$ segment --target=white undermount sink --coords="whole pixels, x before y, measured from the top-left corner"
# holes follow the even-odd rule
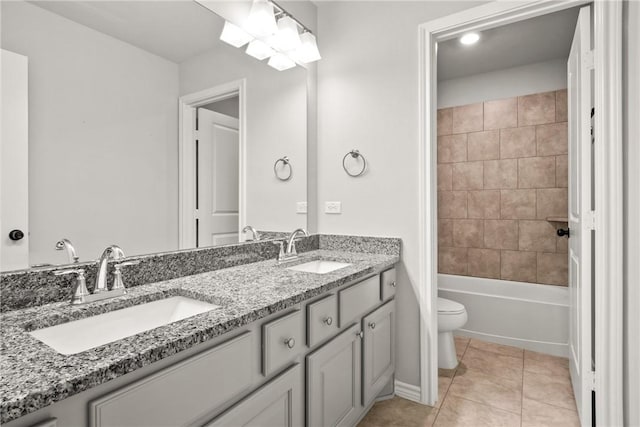
[[[202,313],[218,308],[220,306],[181,296],[175,296],[118,310],[30,332],[29,334],[51,347],[59,353],[66,355],[74,354],[128,337]]]
[[[289,270],[305,272],[320,274],[325,274],[351,265],[352,264],[339,262],[324,260],[316,260],[286,268]]]

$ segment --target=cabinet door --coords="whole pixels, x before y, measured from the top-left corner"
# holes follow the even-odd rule
[[[237,427],[242,426],[297,427],[303,425],[303,400],[302,369],[300,364],[296,364],[261,388],[206,425],[206,427],[223,426],[232,426]]]
[[[363,343],[363,405],[367,406],[380,392],[392,377],[394,370],[395,363],[394,340],[395,323],[394,300],[387,303],[363,319],[362,327],[364,332]]]
[[[308,427],[351,426],[356,422],[361,410],[360,404],[361,398],[361,351],[360,326],[356,324],[307,357],[307,423]]]

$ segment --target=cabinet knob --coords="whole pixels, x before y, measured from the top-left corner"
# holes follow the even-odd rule
[[[396,281],[394,281],[390,283],[390,286],[395,288],[396,286]]]
[[[284,342],[286,346],[290,349],[294,348],[295,344],[295,339],[293,338],[289,338],[284,341]]]
[[[371,329],[375,329],[376,325],[375,322],[371,322],[370,324],[369,322],[369,326]]]
[[[362,331],[358,331],[357,333],[356,331],[356,336],[360,338],[363,338],[364,334],[364,332]]]
[[[332,325],[333,321],[332,317],[327,317],[323,322],[327,325]]]

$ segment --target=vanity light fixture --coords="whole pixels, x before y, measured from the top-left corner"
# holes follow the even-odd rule
[[[224,27],[220,37],[221,40],[237,48],[241,47],[253,40],[253,37],[239,27],[227,21],[225,21]]]
[[[247,47],[246,52],[249,55],[259,60],[262,60],[270,57],[276,53],[273,49],[264,42],[258,39],[254,39],[256,40],[251,41]]]
[[[220,39],[225,42],[235,47],[241,47],[248,43],[245,52],[256,59],[260,60],[271,58],[268,64],[277,70],[284,70],[292,68],[297,64],[307,64],[321,59],[317,44],[316,38],[309,29],[274,1],[268,0],[254,0],[248,17],[242,28],[229,22],[225,23]]]
[[[470,32],[463,35],[460,39],[460,43],[464,45],[470,45],[474,44],[478,42],[480,38],[479,34],[474,32]]]

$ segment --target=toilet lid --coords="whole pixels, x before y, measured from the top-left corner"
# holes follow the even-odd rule
[[[461,313],[465,311],[465,306],[457,302],[447,299],[438,297],[438,313],[451,314]]]

